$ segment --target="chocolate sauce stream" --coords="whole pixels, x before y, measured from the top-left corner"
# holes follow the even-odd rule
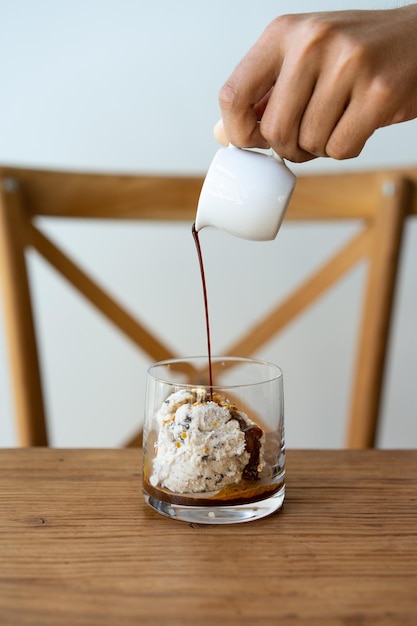
[[[245,447],[250,456],[249,460],[243,471],[242,477],[246,480],[254,481],[259,479],[259,466],[261,443],[263,432],[256,424],[248,425],[245,419],[234,410],[231,414],[231,419],[237,420],[239,426],[245,437]],[[208,353],[210,389],[208,398],[213,399],[213,385],[212,370],[211,347],[211,341],[209,321],[208,302],[204,266],[198,232],[196,231],[195,222],[192,227],[192,232],[197,251],[202,282],[204,299]]]
[[[195,223],[193,223],[192,229],[192,233],[195,243],[198,256],[201,277],[202,281],[205,311],[206,327],[207,341],[208,355],[209,369],[210,399],[212,396],[213,381],[212,372],[211,345],[211,340],[209,320],[208,303],[206,283],[205,277],[204,266],[198,232],[195,227]]]

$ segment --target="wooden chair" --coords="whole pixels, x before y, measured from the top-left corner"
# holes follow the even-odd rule
[[[32,246],[85,297],[153,360],[176,357],[159,339],[122,307],[36,227],[34,218],[41,216],[76,218],[158,220],[193,220],[202,180],[197,178],[113,176],[39,171],[4,167],[0,169],[1,188],[0,209],[0,264],[3,283],[3,296],[12,374],[19,441],[22,446],[48,446],[48,436],[29,281],[24,251]],[[141,444],[140,433],[128,445]]]
[[[201,177],[123,176],[42,171],[0,166],[0,262],[19,440],[22,446],[48,445],[47,428],[25,253],[28,246],[34,248],[154,361],[175,356],[161,341],[128,313],[36,227],[34,220],[37,216],[108,219],[181,220],[192,223],[202,182]],[[300,177],[286,219],[303,220],[363,220],[363,230],[283,302],[233,344],[225,353],[237,356],[250,356],[272,338],[292,319],[330,287],[361,258],[368,258],[369,266],[356,368],[357,376],[353,386],[347,441],[347,447],[373,447],[376,436],[387,344],[403,228],[406,216],[417,211],[415,188],[417,184],[417,168],[336,175],[315,175]],[[141,440],[139,434],[129,445],[139,445]]]

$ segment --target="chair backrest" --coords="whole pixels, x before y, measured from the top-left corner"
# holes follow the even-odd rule
[[[19,439],[21,445],[49,445],[25,251],[29,246],[34,248],[153,360],[175,357],[171,350],[121,306],[37,228],[33,218],[40,216],[78,218],[153,220],[193,222],[202,181],[202,177],[125,176],[42,171],[0,166],[0,264]],[[352,240],[285,300],[229,348],[225,353],[237,356],[249,356],[270,340],[296,316],[331,286],[360,259],[367,258],[369,267],[357,357],[356,378],[353,385],[347,441],[347,447],[372,447],[375,441],[395,283],[404,222],[407,215],[417,212],[416,192],[417,168],[359,173],[300,176],[286,219],[303,220],[363,220],[363,229]],[[140,443],[140,435],[131,441],[131,446]]]

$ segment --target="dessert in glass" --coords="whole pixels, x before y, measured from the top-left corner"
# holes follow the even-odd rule
[[[206,356],[158,362],[149,368],[147,379],[144,438],[143,488],[146,502],[158,512],[171,518],[188,522],[212,524],[226,524],[254,520],[270,515],[283,505],[285,490],[285,459],[283,377],[281,369],[268,362],[252,359],[233,357],[212,357],[209,368]]]

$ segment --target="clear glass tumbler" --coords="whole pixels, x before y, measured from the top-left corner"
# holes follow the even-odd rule
[[[194,357],[159,362],[148,368],[144,430],[143,490],[146,502],[159,513],[178,520],[210,524],[226,524],[255,520],[271,514],[283,505],[285,490],[285,461],[283,375],[278,366],[259,360],[230,357],[213,357],[211,379],[207,357]]]

